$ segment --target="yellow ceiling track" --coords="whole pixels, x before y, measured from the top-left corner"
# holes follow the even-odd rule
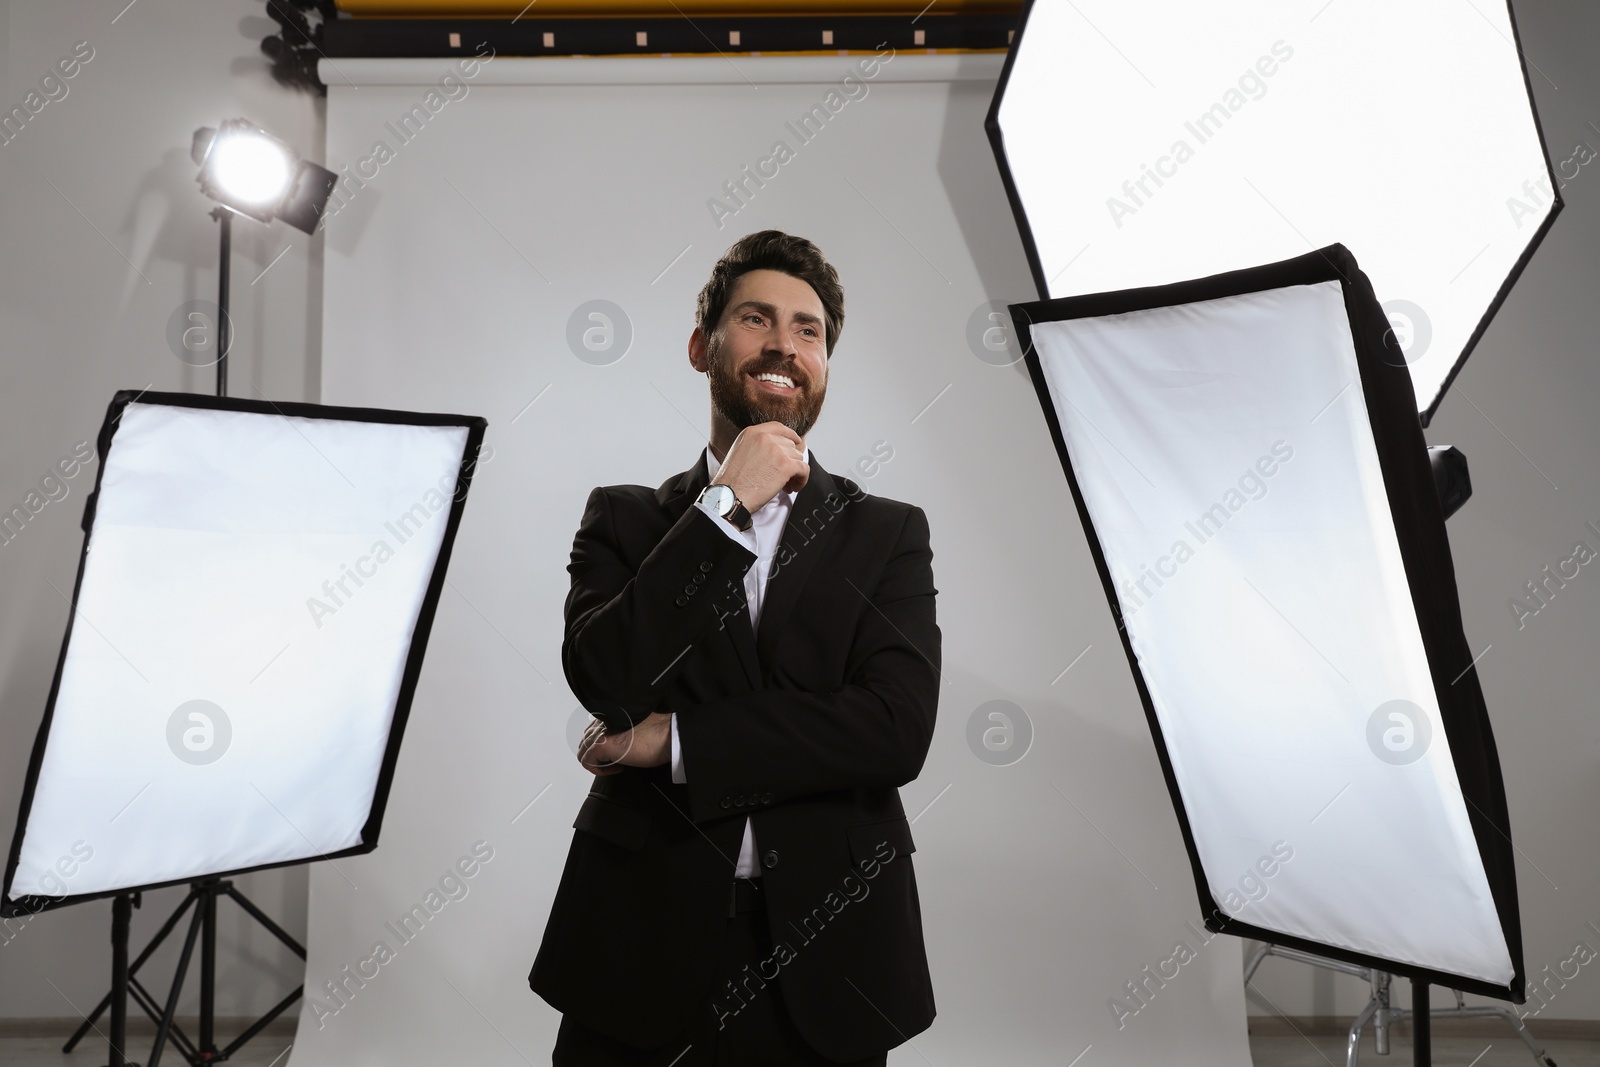
[[[1022,0],[907,0],[731,0],[534,0],[533,4],[523,0],[336,0],[337,9],[354,17],[481,18],[706,17],[753,16],[896,16],[1019,13]]]

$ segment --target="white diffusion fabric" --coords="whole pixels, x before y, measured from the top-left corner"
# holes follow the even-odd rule
[[[1555,206],[1554,192],[1506,2],[1344,0],[1326,11],[1269,0],[1232,0],[1223,4],[1160,0],[1153,4],[1081,0],[1030,6],[998,115],[1009,167],[1052,298],[1159,285],[1275,261],[1339,241],[1359,259],[1405,348],[1419,408],[1431,407],[1478,326]],[[1449,167],[1438,165],[1441,145],[1449,145]]]
[[[318,856],[359,844],[372,804],[414,628],[445,532],[468,429],[297,417],[135,402],[126,406],[106,457],[71,636],[12,894],[63,894],[57,860],[92,853],[73,873],[66,892],[93,893]]]
[[[1262,928],[1357,952],[1505,985],[1514,972],[1451,759],[1374,447],[1340,284],[1330,281],[1132,313],[1034,324],[1033,339],[1083,498],[1098,537],[1160,727],[1211,894],[1226,915]]]

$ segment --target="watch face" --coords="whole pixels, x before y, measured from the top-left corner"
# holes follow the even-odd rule
[[[732,510],[736,501],[735,495],[730,487],[720,484],[708,485],[701,497],[722,516],[726,517]]]

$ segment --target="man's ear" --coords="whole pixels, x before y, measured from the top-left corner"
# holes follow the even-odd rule
[[[706,358],[707,346],[705,337],[701,329],[697,326],[692,332],[688,342],[688,353],[691,366],[702,373],[706,372]]]

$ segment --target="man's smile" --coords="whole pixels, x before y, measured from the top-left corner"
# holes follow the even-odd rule
[[[777,372],[758,372],[751,375],[758,387],[765,391],[776,393],[782,395],[790,395],[800,391],[792,378]]]

